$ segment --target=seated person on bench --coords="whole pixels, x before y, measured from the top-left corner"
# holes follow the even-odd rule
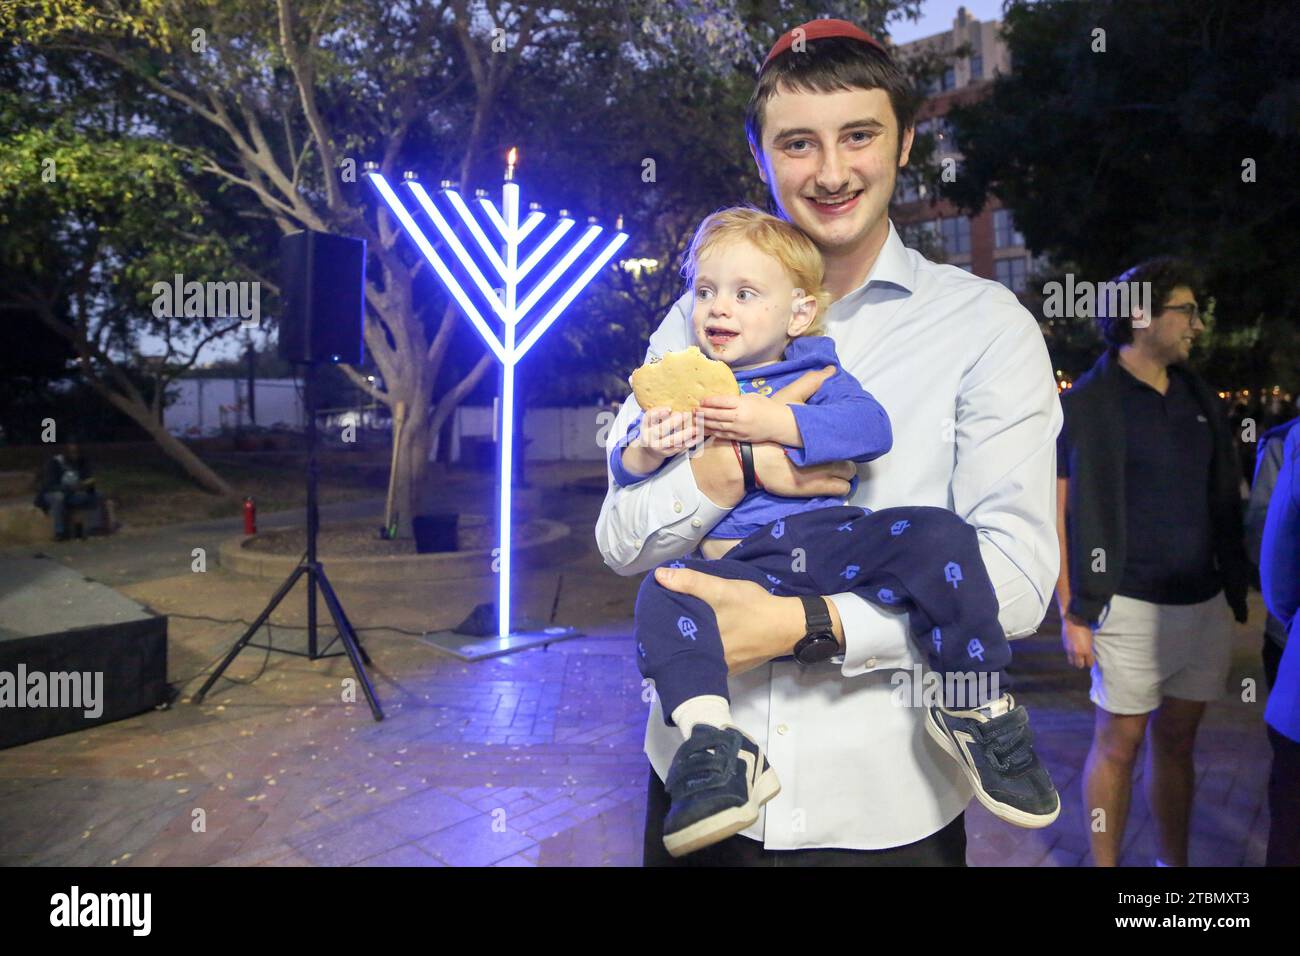
[[[56,540],[65,541],[69,539],[68,518],[70,512],[81,510],[90,512],[95,529],[99,524],[100,504],[88,460],[82,455],[75,438],[66,442],[62,451],[47,462],[41,488],[36,497],[35,505],[50,514],[53,521]],[[83,536],[83,526],[76,522],[77,536]]]

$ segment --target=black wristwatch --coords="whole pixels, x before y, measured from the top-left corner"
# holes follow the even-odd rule
[[[833,632],[832,620],[824,597],[815,595],[800,595],[804,607],[806,623],[805,636],[794,646],[793,655],[796,661],[804,665],[822,663],[840,652],[840,645]]]

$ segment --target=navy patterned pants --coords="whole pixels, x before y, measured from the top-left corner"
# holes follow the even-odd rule
[[[941,675],[998,674],[998,688],[1009,687],[1004,670],[1010,659],[1010,648],[997,618],[998,602],[980,555],[975,529],[948,510],[931,507],[900,507],[871,512],[861,507],[839,506],[791,515],[757,530],[718,561],[683,557],[663,566],[691,568],[716,577],[752,581],[778,596],[823,595],[852,591],[875,605],[907,611],[913,637],[927,653],[932,669]],[[713,610],[702,599],[664,589],[650,573],[641,586],[636,604],[635,631],[638,662],[643,675],[654,680],[666,722],[672,725],[671,714],[683,701],[703,694],[729,698],[724,653]]]

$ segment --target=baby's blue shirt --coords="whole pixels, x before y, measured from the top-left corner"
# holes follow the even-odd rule
[[[806,336],[792,339],[779,363],[734,373],[742,393],[771,394],[808,372],[834,364],[836,371],[805,404],[791,405],[804,444],[802,448],[786,447],[787,454],[796,466],[814,465],[843,460],[866,462],[885,454],[892,445],[892,429],[886,411],[840,364],[831,338],[824,336]],[[801,498],[782,497],[760,489],[748,495],[705,536],[709,538],[741,539],[781,517],[843,504],[843,499],[829,497]],[[631,474],[622,463],[622,449],[639,435],[641,416],[637,417],[620,443],[612,451],[609,459],[614,481],[621,486],[632,485],[651,476]],[[856,475],[851,481],[850,496],[856,488]]]

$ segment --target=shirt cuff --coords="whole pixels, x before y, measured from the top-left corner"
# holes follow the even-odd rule
[[[870,603],[855,593],[844,592],[826,597],[836,605],[845,635],[845,649],[841,671],[844,677],[851,677],[879,669],[909,669],[921,662],[909,637],[907,612],[891,612]]]
[[[638,474],[627,469],[622,459],[623,452],[625,445],[619,443],[610,454],[609,463],[612,477],[615,483],[621,487],[631,486],[647,479],[660,472],[670,459],[664,459],[657,468],[647,474]]]
[[[665,468],[656,474],[652,480],[629,488],[615,488],[610,503],[616,525],[626,530],[610,534],[605,562],[623,575],[647,572],[662,563],[689,554],[717,523],[729,513],[730,509],[718,506],[699,490],[687,453],[668,460]],[[637,537],[637,529],[649,529],[644,537]]]

